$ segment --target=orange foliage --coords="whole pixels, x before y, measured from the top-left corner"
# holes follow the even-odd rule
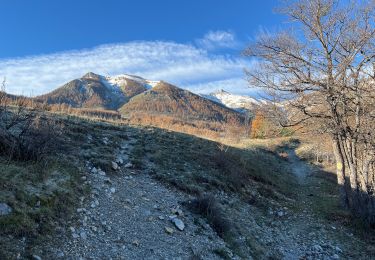
[[[260,111],[258,111],[255,115],[254,119],[252,120],[251,127],[251,137],[254,138],[260,138],[265,136],[265,118],[264,114]]]

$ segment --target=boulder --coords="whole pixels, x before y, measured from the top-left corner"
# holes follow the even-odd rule
[[[119,165],[115,162],[112,161],[111,163],[113,171],[114,170],[119,170]]]
[[[13,210],[12,209],[8,204],[4,203],[0,203],[0,216],[5,216],[10,214],[10,212],[11,214]]]
[[[172,220],[171,220],[177,228],[178,229],[181,231],[183,231],[185,227],[185,226],[184,222],[180,219],[176,217],[177,218],[172,218]]]

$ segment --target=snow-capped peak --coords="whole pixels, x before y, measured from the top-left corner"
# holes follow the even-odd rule
[[[123,86],[128,84],[128,80],[136,81],[137,82],[143,85],[148,89],[150,89],[152,88],[160,82],[158,81],[154,81],[145,79],[141,77],[132,75],[124,74],[120,74],[122,75],[113,76],[109,76],[105,77],[105,80],[110,84],[113,86]]]
[[[263,104],[265,102],[262,100],[258,100],[249,96],[238,95],[230,93],[222,89],[219,90],[206,96],[205,97],[217,102],[221,103],[226,106],[233,109],[237,110],[242,111],[245,109],[247,110],[252,109],[256,106]]]

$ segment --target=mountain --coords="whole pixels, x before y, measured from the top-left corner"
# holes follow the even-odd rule
[[[106,77],[90,72],[80,78],[73,80],[53,91],[49,93],[35,98],[36,101],[42,102],[46,102],[51,105],[58,104],[67,104],[76,109],[75,113],[93,114],[101,113],[100,116],[107,118],[108,114],[102,114],[108,112],[103,110],[114,110],[116,114],[116,118],[120,117],[132,124],[151,125],[158,127],[185,132],[194,133],[203,135],[214,134],[221,132],[226,132],[230,129],[242,129],[246,128],[245,119],[244,115],[222,103],[201,96],[162,81],[153,81],[147,80],[141,77],[125,74],[112,77]]]
[[[37,101],[46,102],[49,104],[67,104],[76,108],[96,108],[116,110],[128,101],[133,97],[151,88],[156,82],[146,80],[140,77],[125,74],[113,77],[106,77],[90,72],[80,78],[71,81],[49,93],[35,98]]]
[[[257,107],[267,102],[263,100],[258,100],[254,98],[248,96],[236,95],[228,92],[224,90],[220,90],[207,95],[203,95],[203,97],[224,105],[235,110],[240,112],[251,111],[255,109]]]
[[[134,97],[127,103],[119,109],[120,113],[127,115],[138,113],[172,116],[179,119],[192,120],[205,120],[219,122],[243,122],[243,117],[238,112],[211,100],[192,93],[192,92],[182,89],[168,83],[160,81],[153,88]]]
[[[232,94],[223,90],[206,95],[196,95],[190,92],[164,82],[148,80],[138,76],[124,74],[111,77],[107,77],[90,72],[79,78],[71,81],[51,92],[47,94],[36,97],[35,100],[41,102],[46,102],[51,105],[56,104],[66,104],[76,108],[106,109],[113,110],[121,110],[125,115],[135,111],[142,112],[148,111],[152,113],[169,114],[188,115],[195,118],[209,118],[209,120],[217,120],[221,121],[225,118],[224,114],[233,114],[232,109],[241,112],[251,110],[263,102],[247,96],[241,96]]]

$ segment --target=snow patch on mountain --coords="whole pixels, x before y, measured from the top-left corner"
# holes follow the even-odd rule
[[[143,85],[148,89],[150,89],[152,88],[160,82],[158,81],[154,81],[145,79],[141,77],[132,75],[124,74],[120,74],[122,75],[112,76],[113,77],[109,76],[105,77],[105,79],[110,85],[119,87],[120,86],[125,86],[128,84],[128,80],[131,80],[139,83]]]
[[[159,85],[160,81],[156,81],[146,80],[147,84],[148,85],[152,88],[154,88],[158,83]]]
[[[264,100],[260,100],[253,98],[249,96],[236,95],[228,92],[224,90],[220,90],[220,91],[215,92],[208,95],[203,95],[204,97],[216,102],[220,103],[230,108],[234,109],[238,111],[251,110],[255,107],[266,103],[266,101]]]

